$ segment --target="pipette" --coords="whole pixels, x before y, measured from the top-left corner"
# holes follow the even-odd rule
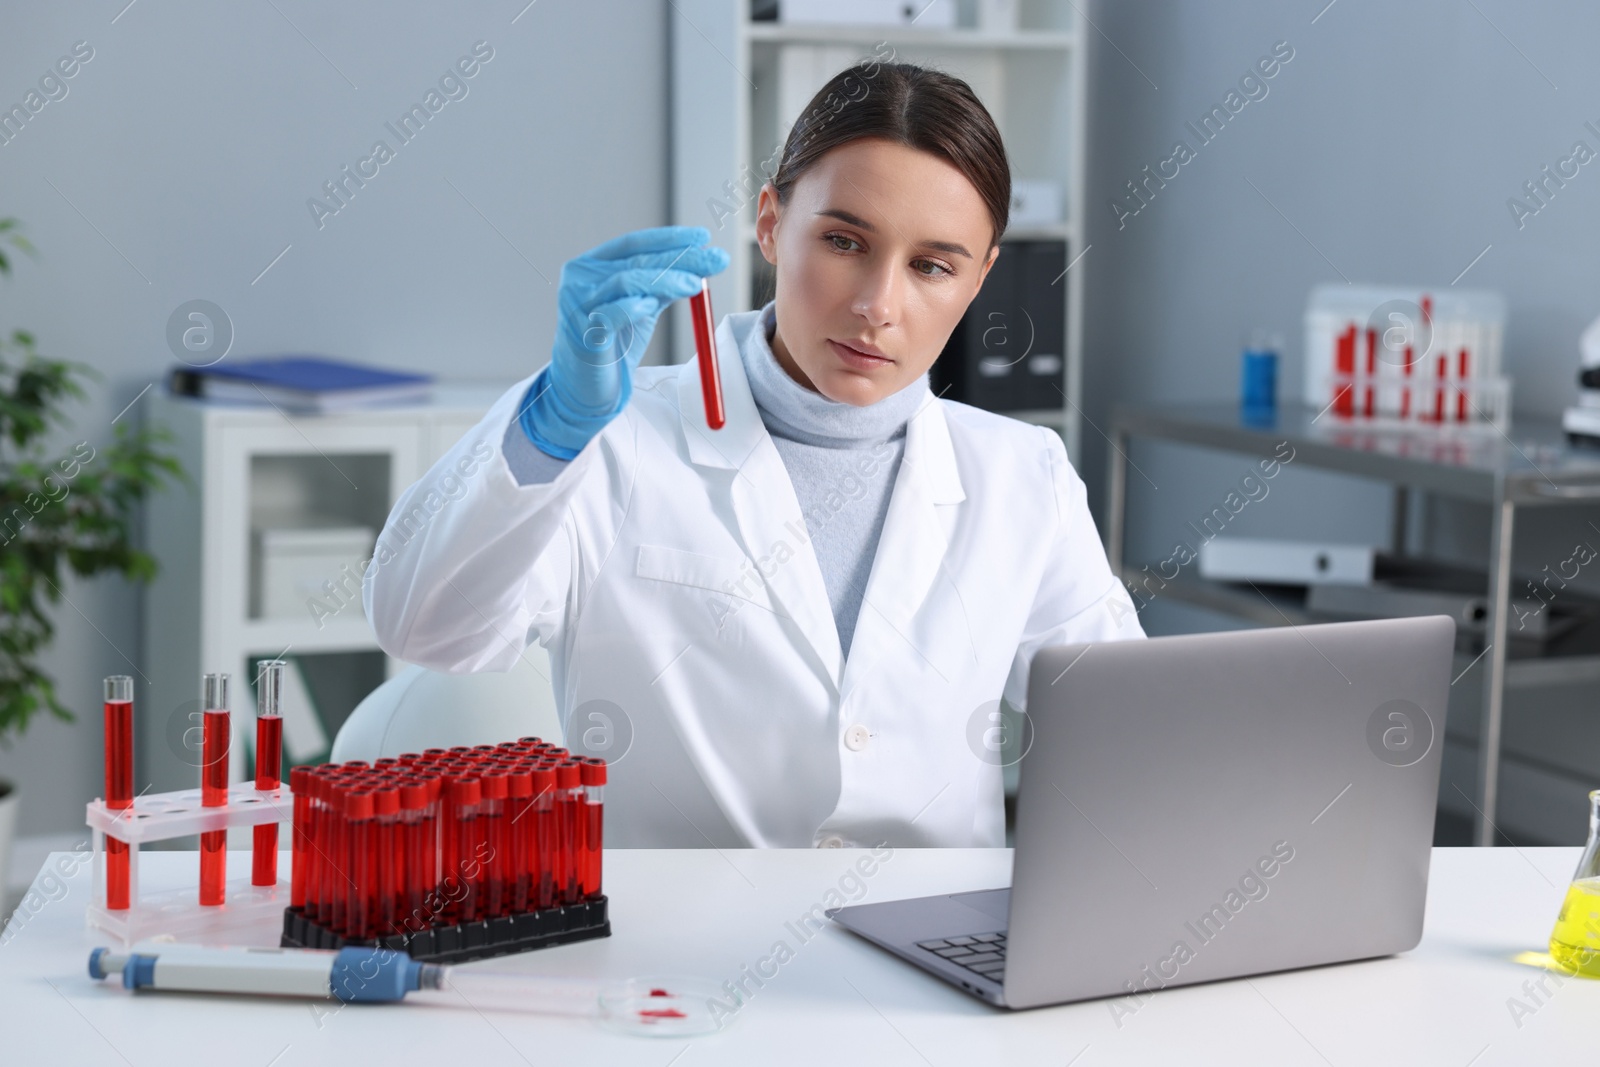
[[[701,292],[690,297],[690,302],[707,424],[713,430],[721,429],[726,422],[715,341],[715,323],[712,312],[709,279],[703,279]]]
[[[228,993],[333,999],[348,1003],[391,1003],[416,993],[416,1002],[467,1006],[477,1010],[515,1011],[595,1018],[609,1028],[645,1036],[686,1036],[719,1030],[721,1021],[714,1005],[721,1005],[724,991],[703,980],[676,978],[644,978],[611,982],[539,976],[502,969],[421,963],[393,950],[356,947],[333,950],[214,947],[168,942],[146,942],[122,951],[101,947],[91,950],[87,967],[91,978],[101,980],[119,973],[125,989]]]

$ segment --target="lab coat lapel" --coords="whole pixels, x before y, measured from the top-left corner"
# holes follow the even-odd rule
[[[841,691],[841,703],[866,673],[884,667],[902,657],[942,678],[948,674],[952,656],[974,655],[964,619],[956,614],[923,611],[937,583],[949,542],[949,524],[954,521],[954,505],[965,499],[942,403],[931,395],[908,424],[905,448],[848,653]]]
[[[843,655],[827,592],[793,484],[753,400],[738,347],[745,338],[736,336],[735,329],[759,328],[759,315],[747,313],[726,317],[717,330],[718,364],[724,393],[725,425],[720,431],[707,428],[698,365],[694,359],[681,365],[678,378],[678,404],[689,460],[700,467],[725,471],[727,476],[711,485],[725,493],[745,552],[764,580],[771,596],[802,632],[820,667],[837,692],[843,670]]]

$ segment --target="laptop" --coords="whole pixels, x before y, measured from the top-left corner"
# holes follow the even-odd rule
[[[844,907],[828,913],[843,927],[993,1005],[1019,1009],[1109,996],[1119,1023],[1162,988],[1395,954],[1421,940],[1455,631],[1450,617],[1430,616],[1155,638],[1043,649],[1032,663],[1027,698],[1032,740],[1021,761],[1012,887]]]

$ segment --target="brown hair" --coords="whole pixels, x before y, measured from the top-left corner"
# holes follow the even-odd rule
[[[992,244],[998,243],[1008,223],[1012,175],[1003,142],[990,114],[965,81],[942,72],[910,64],[865,60],[838,73],[817,92],[788,135],[778,168],[771,178],[780,204],[786,203],[797,180],[830,150],[861,138],[879,138],[933,154],[952,164],[972,183],[987,207],[993,227]]]

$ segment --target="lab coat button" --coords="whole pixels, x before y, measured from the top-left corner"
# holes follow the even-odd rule
[[[818,842],[817,847],[822,848],[842,848],[844,844],[843,839],[836,835],[831,835]]]
[[[869,729],[865,725],[857,724],[852,726],[845,732],[844,741],[847,748],[855,752],[860,752],[867,747],[871,734]]]

